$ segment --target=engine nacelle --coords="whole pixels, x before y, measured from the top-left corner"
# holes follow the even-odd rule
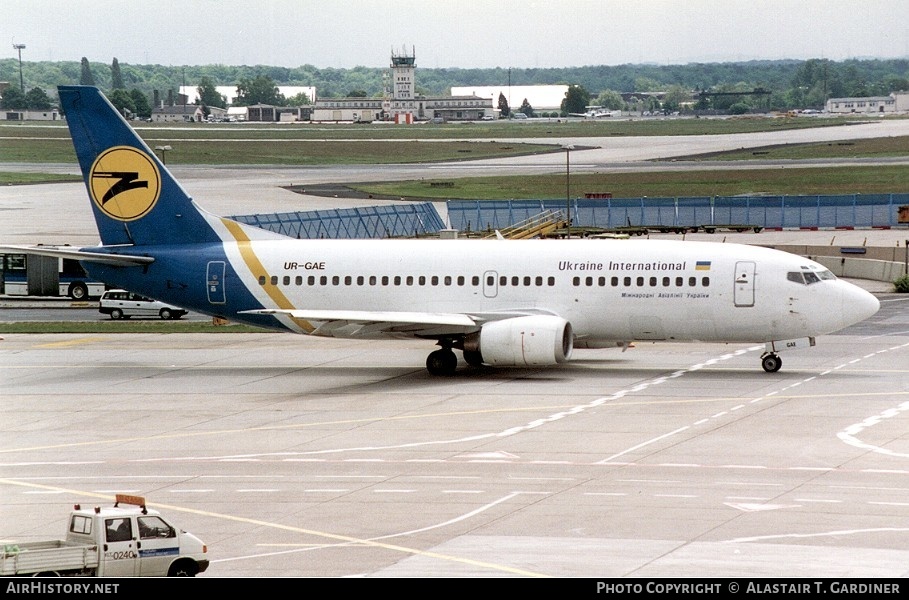
[[[517,366],[550,365],[566,362],[570,357],[573,347],[573,332],[570,323],[561,317],[541,315],[510,318],[485,324],[478,333],[465,340],[464,347],[465,352],[479,352],[483,363],[495,366]]]

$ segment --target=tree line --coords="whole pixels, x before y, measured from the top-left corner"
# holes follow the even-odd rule
[[[446,96],[454,86],[568,84],[570,93],[609,109],[675,110],[696,101],[699,110],[729,110],[736,104],[739,109],[780,110],[823,107],[828,97],[885,96],[892,92],[909,90],[909,59],[878,59],[835,61],[824,59],[811,59],[803,61],[789,60],[673,65],[628,65],[560,68],[501,68],[479,69],[447,68],[416,68],[417,92],[426,96]],[[19,62],[13,58],[0,60],[0,81],[11,82],[2,98],[5,108],[43,106],[46,101],[52,103],[57,85],[92,82],[111,96],[119,89],[118,99],[131,111],[141,115],[146,109],[140,95],[150,107],[156,92],[160,98],[173,98],[177,89],[186,81],[204,91],[203,106],[218,106],[227,102],[213,88],[224,85],[237,86],[240,104],[300,105],[308,102],[308,98],[285,98],[276,92],[279,85],[314,86],[321,98],[382,95],[385,68],[354,67],[350,69],[318,68],[308,64],[298,67],[204,65],[200,66],[177,66],[120,64],[115,57],[111,63],[58,61],[22,62],[26,91],[17,88]],[[621,94],[660,92],[660,106],[627,105]],[[129,109],[126,96],[132,100],[134,107]],[[521,112],[533,109],[522,105]]]

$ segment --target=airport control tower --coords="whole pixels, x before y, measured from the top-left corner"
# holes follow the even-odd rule
[[[392,49],[391,63],[390,67],[392,71],[392,99],[396,101],[412,101],[415,97],[415,47],[409,56],[404,48],[402,56],[397,54]]]

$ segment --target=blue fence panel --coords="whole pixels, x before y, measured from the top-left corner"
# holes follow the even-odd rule
[[[677,203],[677,221],[674,225],[683,226],[699,226],[707,224],[713,224],[716,222],[712,205],[711,198],[707,197],[688,197],[686,198],[678,198]],[[724,222],[728,223],[728,221],[719,221]]]
[[[765,215],[763,209],[755,210],[751,210],[750,203],[751,198],[739,197],[715,197],[713,203],[713,218],[710,223],[716,225],[724,224],[728,225],[733,224],[765,227]]]

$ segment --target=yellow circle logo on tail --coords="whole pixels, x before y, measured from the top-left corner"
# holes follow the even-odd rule
[[[92,166],[89,176],[89,186],[91,197],[100,210],[113,219],[124,221],[133,221],[146,215],[155,205],[160,195],[161,181],[160,173],[154,161],[145,153],[135,148],[126,146],[117,146],[109,149],[99,155]]]

